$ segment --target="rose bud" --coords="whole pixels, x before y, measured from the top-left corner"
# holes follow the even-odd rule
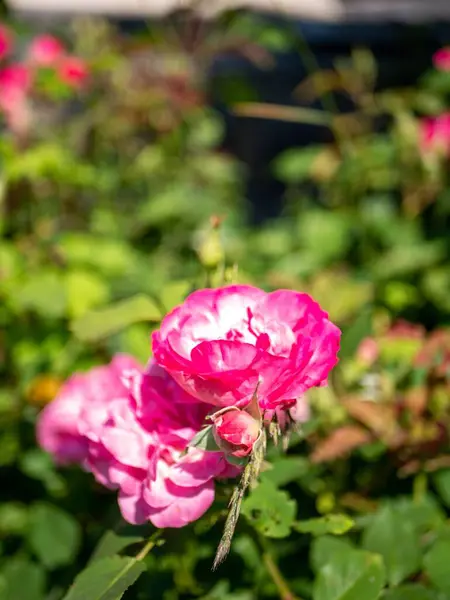
[[[259,422],[248,413],[236,408],[230,408],[219,412],[212,416],[213,423],[214,427],[213,431],[216,442],[223,451],[236,457],[245,457],[251,453],[254,444],[259,436],[260,428]]]

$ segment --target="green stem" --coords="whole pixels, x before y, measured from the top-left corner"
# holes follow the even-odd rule
[[[162,531],[158,531],[153,535],[151,537],[144,546],[141,550],[136,556],[136,560],[140,561],[144,559],[147,555],[155,546],[157,542],[160,538],[162,534]]]
[[[413,486],[413,499],[415,503],[420,503],[424,498],[426,494],[428,485],[427,474],[423,471],[418,473],[414,479]]]
[[[262,556],[263,562],[267,570],[279,593],[280,600],[303,600],[294,594],[289,587],[289,586],[277,565],[270,551],[268,543],[263,536],[258,536],[259,544],[263,550]]]

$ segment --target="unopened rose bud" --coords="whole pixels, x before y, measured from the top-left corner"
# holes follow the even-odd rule
[[[236,408],[231,408],[219,412],[216,416],[212,416],[214,437],[218,445],[225,453],[230,454],[236,457],[244,457],[248,455],[252,452],[253,446],[259,436],[260,430],[260,426],[259,422],[246,412]]]

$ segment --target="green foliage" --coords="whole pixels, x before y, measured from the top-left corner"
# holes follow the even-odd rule
[[[81,317],[73,322],[72,329],[75,335],[82,341],[97,341],[121,330],[134,323],[145,321],[155,322],[159,321],[161,317],[161,313],[157,306],[150,298],[143,296],[138,296],[109,307],[101,311],[92,311],[83,317]]]
[[[296,522],[293,527],[297,531],[301,533],[309,533],[315,536],[321,536],[327,534],[342,535],[348,532],[354,525],[354,521],[346,515],[338,514],[333,514],[319,518]]]
[[[70,564],[74,559],[79,549],[81,534],[80,526],[73,517],[55,506],[40,503],[32,506],[30,510],[28,539],[31,548],[44,566],[51,569]]]
[[[385,574],[382,560],[380,556],[357,550],[350,550],[346,552],[335,556],[320,571],[314,587],[313,600],[375,600],[379,597],[385,581]]]
[[[288,536],[294,523],[297,508],[295,500],[292,500],[286,492],[278,490],[273,485],[266,481],[259,484],[244,501],[242,505],[242,513],[258,532],[268,537],[275,538],[282,538]]]
[[[376,63],[366,51],[355,52],[352,64],[306,78],[297,92],[314,101],[319,90],[343,89],[355,102],[355,112],[342,118],[310,108],[260,105],[252,86],[231,77],[226,90],[217,90],[240,116],[333,125],[337,143],[288,150],[274,161],[273,170],[287,185],[285,216],[256,229],[245,226],[241,167],[235,159],[215,151],[224,134],[220,118],[203,105],[194,63],[205,65],[222,42],[228,49],[242,48],[246,57],[264,67],[272,65],[270,52],[302,47],[293,34],[240,11],[223,17],[201,43],[195,61],[183,51],[172,22],[169,30],[154,23],[139,42],[151,58],[146,61],[103,22],[83,20],[64,33],[93,67],[92,83],[69,106],[67,93],[46,75],[32,106],[33,124],[23,138],[5,130],[0,141],[0,465],[4,473],[0,496],[0,600],[240,600],[286,598],[309,600],[450,600],[448,559],[450,555],[449,380],[450,337],[444,336],[450,322],[448,249],[449,205],[448,159],[437,151],[423,152],[419,146],[420,117],[448,110],[449,74],[433,71],[414,89],[373,94]],[[71,373],[104,363],[116,352],[129,352],[145,364],[151,355],[149,336],[164,316],[196,288],[237,282],[258,285],[266,289],[288,288],[312,294],[342,330],[340,360],[327,387],[308,394],[311,417],[268,451],[257,483],[246,495],[228,560],[213,574],[210,570],[232,491],[232,482],[216,483],[216,501],[201,520],[186,528],[163,532],[161,547],[151,536],[151,527],[123,527],[114,497],[77,469],[60,469],[36,444],[34,429],[41,408],[53,400],[63,382]],[[392,327],[400,318],[425,325],[428,331],[394,335]],[[210,426],[190,443],[197,448],[217,451]],[[380,134],[374,125],[378,110],[389,116],[391,124]],[[376,344],[375,356],[366,356],[360,348],[366,337]],[[22,24],[18,36],[29,35]]]
[[[391,507],[387,506],[381,509],[364,532],[362,543],[364,548],[372,552],[380,554],[383,558],[386,569],[387,582],[392,586],[397,585],[416,572],[420,567],[421,561],[420,538],[412,522],[402,519],[400,514]]]
[[[97,561],[80,574],[76,579],[64,600],[84,600],[88,598],[92,600],[120,600],[126,591],[138,578],[145,570],[143,563],[131,558],[112,556]]]

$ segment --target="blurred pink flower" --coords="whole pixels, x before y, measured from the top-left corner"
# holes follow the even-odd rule
[[[426,330],[422,325],[399,319],[393,324],[386,334],[387,337],[391,338],[400,339],[398,338],[407,339],[423,339],[426,334]]]
[[[131,356],[119,355],[108,366],[95,368],[87,373],[73,376],[65,385],[56,399],[44,409],[38,422],[37,435],[40,445],[54,456],[59,464],[77,462],[93,474],[100,484],[118,491],[118,503],[124,518],[131,523],[142,523],[149,520],[157,527],[181,527],[197,519],[209,508],[214,498],[214,477],[234,477],[240,470],[228,464],[222,452],[208,452],[187,446],[203,425],[205,417],[210,407],[188,396],[164,370],[151,362],[144,374]]]
[[[337,362],[341,331],[329,321],[328,316],[308,295],[286,290],[267,293],[252,286],[236,285],[217,289],[206,289],[195,292],[163,319],[160,329],[152,335],[155,360],[168,371],[184,389],[202,401],[221,407],[230,406],[245,407],[257,390],[260,408],[264,411],[292,405],[310,387],[326,385],[328,374]]]
[[[433,59],[433,64],[436,69],[442,71],[450,71],[450,47],[444,47],[439,50],[434,54]]]
[[[0,25],[0,60],[7,56],[10,52],[12,48],[13,44],[13,37],[11,32],[8,28],[3,25]]]
[[[79,57],[73,56],[67,56],[61,60],[58,66],[58,73],[61,80],[69,86],[76,89],[81,88],[89,76],[89,70],[85,61]]]
[[[61,60],[65,53],[64,47],[60,40],[52,35],[44,34],[35,38],[30,45],[28,52],[28,58],[31,63],[40,67],[55,67]]]
[[[356,357],[359,362],[365,366],[369,366],[373,365],[378,358],[380,352],[378,343],[375,339],[371,337],[367,337],[362,340],[357,349],[356,353]]]
[[[119,490],[119,505],[125,519],[132,523],[141,523],[150,520],[156,527],[181,527],[197,519],[209,508],[214,498],[214,477],[234,476],[238,471],[227,463],[222,452],[208,452],[188,447],[188,443],[201,428],[209,407],[188,396],[163,369],[151,362],[146,373],[136,372],[128,378],[129,396],[109,402],[102,416],[98,412],[90,419],[91,427],[89,453],[85,466],[93,472],[98,482],[110,488]]]
[[[260,423],[248,413],[242,410],[232,407],[217,412],[212,416],[214,431],[214,436],[220,448],[225,452],[237,457],[243,457],[248,455],[252,452],[253,446],[258,438],[260,430]]]
[[[297,400],[292,400],[291,404],[284,407],[277,407],[271,410],[266,410],[264,414],[265,422],[268,423],[275,417],[277,422],[280,427],[281,431],[285,431],[294,423],[300,424],[308,421],[310,417],[310,408],[306,398],[306,396],[300,396]]]
[[[23,133],[28,129],[30,118],[28,103],[28,95],[32,82],[32,76],[30,71],[24,64],[16,63],[0,69],[0,110],[4,115],[9,127],[17,133]]]
[[[425,153],[432,152],[437,152],[446,156],[450,155],[450,112],[437,116],[423,119],[420,125],[420,142],[421,148]]]
[[[54,401],[47,405],[41,413],[37,427],[37,439],[42,448],[52,454],[56,462],[60,464],[79,463],[88,457],[89,441],[79,429],[81,415],[89,404],[95,410],[101,411],[110,400],[123,395],[127,396],[128,392],[121,381],[121,377],[125,369],[136,368],[137,364],[132,358],[125,355],[117,355],[108,366],[96,367],[86,373],[75,374],[64,384]]]

